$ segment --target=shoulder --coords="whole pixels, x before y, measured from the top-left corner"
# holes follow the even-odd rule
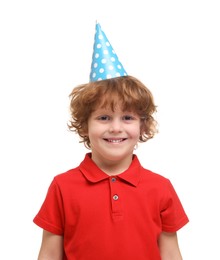
[[[82,177],[81,172],[80,174],[79,166],[75,167],[77,168],[73,168],[66,171],[62,173],[57,174],[53,179],[53,183],[58,185],[59,186],[65,184],[72,183],[76,181],[78,180],[76,179],[81,179]]]
[[[141,166],[141,172],[142,178],[148,180],[165,183],[169,182],[169,179],[161,174],[155,172],[145,168]]]
[[[141,175],[140,184],[144,187],[148,189],[156,191],[160,193],[160,194],[164,194],[164,195],[168,193],[173,192],[174,189],[170,180],[166,177],[160,174],[144,168],[142,166],[141,168]]]
[[[137,155],[135,155],[134,154],[132,163],[130,167],[130,171],[137,171],[141,173],[142,178],[149,180],[153,180],[162,181],[166,182],[168,179],[164,176],[161,174],[155,172],[149,169],[144,166],[143,165],[140,161]]]

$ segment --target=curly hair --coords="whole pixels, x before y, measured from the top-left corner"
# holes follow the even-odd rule
[[[139,142],[145,142],[153,137],[157,131],[157,122],[153,116],[156,111],[156,108],[152,94],[146,86],[136,78],[131,76],[124,76],[100,81],[90,82],[89,83],[80,85],[74,88],[69,96],[70,98],[70,108],[71,118],[69,121],[68,126],[69,130],[77,133],[81,138],[85,146],[90,150],[90,142],[89,138],[86,134],[88,131],[88,120],[92,112],[101,105],[101,107],[110,107],[113,112],[119,101],[122,106],[121,109],[124,111],[129,111],[137,113],[140,117],[141,121],[141,133],[139,138]]]

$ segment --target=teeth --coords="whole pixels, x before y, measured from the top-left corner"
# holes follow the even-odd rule
[[[123,141],[125,139],[107,139],[108,142],[117,143],[119,143]]]

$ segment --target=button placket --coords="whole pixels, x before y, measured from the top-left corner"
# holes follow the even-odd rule
[[[114,177],[112,177],[111,180],[111,182],[116,182],[117,179]]]
[[[110,180],[111,198],[111,202],[113,218],[116,220],[117,220],[121,219],[123,215],[122,208],[122,204],[120,194],[120,181],[116,178],[118,177],[111,177]]]
[[[115,201],[119,199],[119,196],[115,194],[113,197],[113,201],[114,199]]]

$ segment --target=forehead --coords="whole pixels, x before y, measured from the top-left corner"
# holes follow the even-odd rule
[[[118,96],[104,95],[106,96],[104,96],[98,100],[97,104],[96,102],[95,110],[111,110],[112,112],[119,111],[131,111],[135,112],[136,111],[135,107],[131,104],[127,102],[122,98]]]
[[[115,106],[113,110],[111,106],[101,106],[101,105],[97,107],[96,108],[93,112],[94,113],[114,113],[123,112],[123,111],[119,105]]]
[[[119,117],[127,115],[128,116],[132,116],[136,117],[139,115],[136,112],[128,110],[124,110],[118,105],[117,107],[116,105],[114,109],[112,109],[112,108],[108,106],[106,107],[102,107],[100,106],[95,109],[91,114],[93,116],[99,116],[103,115],[114,116],[121,116]]]

